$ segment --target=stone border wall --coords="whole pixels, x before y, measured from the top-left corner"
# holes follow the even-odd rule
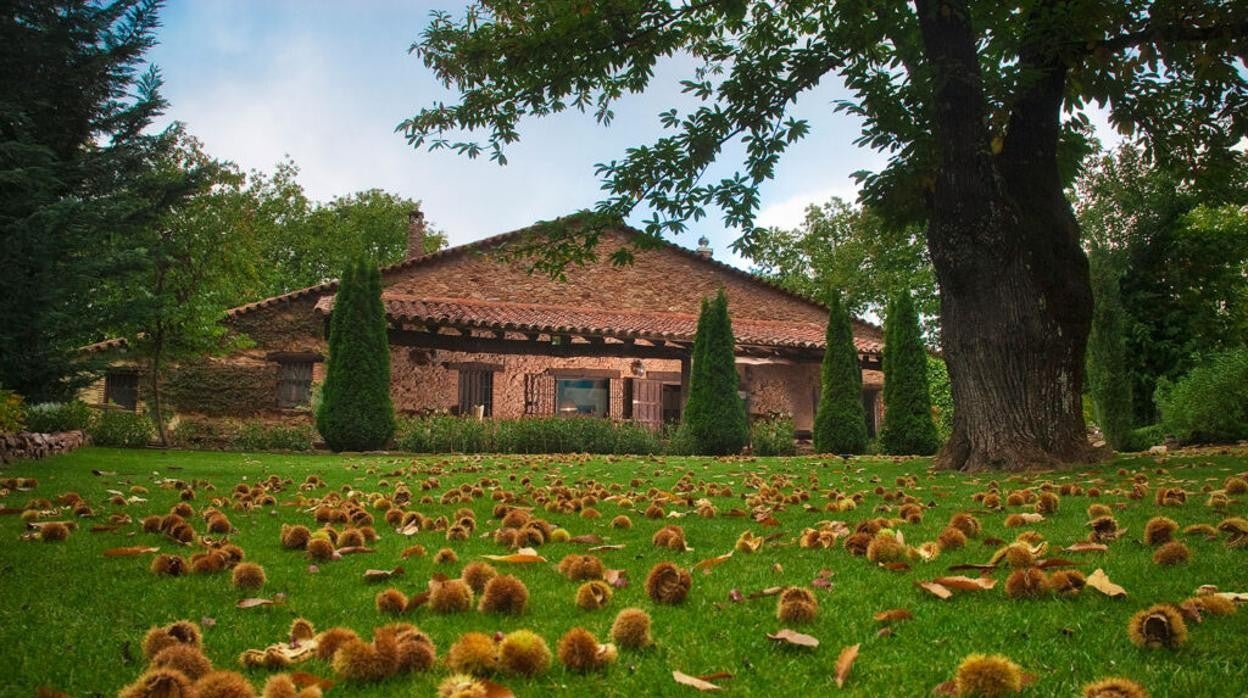
[[[21,432],[14,434],[0,434],[0,464],[8,464],[21,459],[39,459],[72,451],[87,444],[89,440],[84,430],[56,433],[43,433]]]

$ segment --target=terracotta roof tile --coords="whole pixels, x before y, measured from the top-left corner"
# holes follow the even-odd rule
[[[697,315],[633,310],[618,310],[449,298],[421,298],[383,292],[383,301],[388,317],[393,321],[488,330],[580,335],[682,341],[692,341],[696,331]],[[824,348],[825,328],[821,324],[749,319],[733,319],[733,332],[738,345],[820,349]],[[867,354],[880,354],[883,345],[873,336],[859,335],[854,338],[858,351]],[[333,298],[326,295],[316,304],[317,311],[327,313],[332,310]]]

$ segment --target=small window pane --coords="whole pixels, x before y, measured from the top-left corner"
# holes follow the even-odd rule
[[[105,404],[115,404],[127,410],[135,410],[137,406],[138,380],[138,373],[131,371],[108,371],[105,376]]]
[[[556,381],[556,402],[558,415],[565,416],[585,415],[603,417],[608,416],[609,392],[609,379],[565,379],[561,378]]]

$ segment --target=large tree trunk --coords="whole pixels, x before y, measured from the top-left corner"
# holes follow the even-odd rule
[[[1086,257],[1079,244],[1077,223],[1063,193],[1057,167],[1057,145],[1066,68],[1060,61],[1027,51],[1019,58],[1039,75],[1013,103],[1007,131],[994,150],[980,78],[975,39],[964,2],[957,0],[916,0],[927,59],[933,67],[934,121],[939,148],[939,171],[931,197],[928,245],[941,289],[942,340],[955,404],[954,433],[936,460],[938,467],[966,470],[1037,468],[1095,460],[1100,454],[1088,444],[1082,412],[1083,358],[1090,327],[1092,301]]]

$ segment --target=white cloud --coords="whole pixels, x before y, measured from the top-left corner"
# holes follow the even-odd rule
[[[803,191],[761,207],[757,220],[758,225],[765,227],[777,227],[787,229],[797,228],[805,221],[806,209],[812,205],[822,205],[835,196],[851,203],[857,200],[858,192],[856,185],[848,180],[841,184],[815,190]]]

